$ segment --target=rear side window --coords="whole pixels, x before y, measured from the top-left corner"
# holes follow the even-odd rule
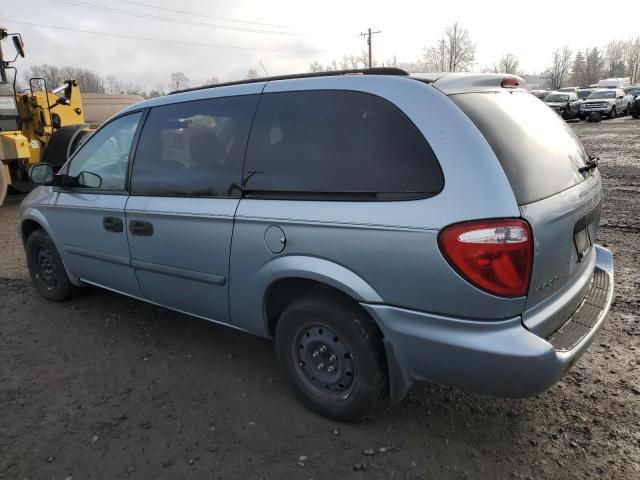
[[[571,128],[564,120],[547,106],[526,92],[493,92],[489,93],[472,93],[449,96],[467,115],[482,133],[494,151],[506,174],[519,205],[528,204],[555,194],[576,185],[586,178],[577,170],[584,165],[588,158],[583,146]]]
[[[353,195],[362,199],[411,198],[435,194],[443,188],[443,177],[438,163],[428,143],[412,122],[396,107],[382,98],[364,93],[348,91],[300,91],[263,94],[254,120],[245,163],[245,191],[258,192],[346,196]]]
[[[152,108],[144,125],[135,155],[131,185],[133,195],[208,197],[239,197],[243,159],[251,122],[258,99],[258,95],[247,95],[194,101],[167,105]]]

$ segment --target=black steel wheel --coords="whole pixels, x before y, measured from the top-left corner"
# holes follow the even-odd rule
[[[303,383],[318,396],[329,401],[337,401],[347,398],[353,389],[356,371],[351,351],[347,344],[332,330],[328,326],[321,324],[304,324],[299,329],[295,342],[291,347],[296,351],[291,353],[296,359],[298,367],[296,371]]]
[[[26,252],[28,269],[33,283],[40,294],[45,298],[52,301],[64,301],[71,297],[76,293],[77,289],[71,282],[66,272],[62,261],[53,243],[47,234],[43,230],[37,229],[28,238],[25,246]]]
[[[323,292],[301,298],[291,303],[282,313],[277,324],[275,337],[278,360],[298,399],[309,408],[327,417],[344,421],[357,420],[373,412],[381,404],[388,392],[387,368],[381,333],[373,321],[358,305],[331,292]]]

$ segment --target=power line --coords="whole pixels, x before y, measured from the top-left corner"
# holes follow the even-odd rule
[[[282,49],[273,49],[257,47],[248,47],[233,45],[226,45],[205,43],[189,42],[177,40],[159,39],[122,34],[95,31],[41,24],[37,23],[20,21],[4,18],[4,21],[24,25],[53,29],[82,33],[106,36],[120,38],[132,39],[145,41],[193,46],[204,47],[232,49],[288,53],[319,53],[324,50],[304,50]]]
[[[145,3],[128,0],[115,0],[122,3],[123,3],[145,7],[163,11],[208,18],[212,19],[239,23],[251,25],[255,25],[282,28],[289,28],[288,26],[275,24],[257,22],[235,19],[226,17],[214,16],[192,11],[183,11],[185,10],[167,8]]]
[[[376,31],[372,32],[371,28],[368,28],[368,32],[360,33],[361,36],[366,36],[367,38],[368,49],[369,53],[368,58],[368,67],[372,69],[372,35],[377,34],[382,32],[380,31]]]
[[[129,10],[103,6],[76,0],[51,0],[55,2],[90,9],[132,17],[145,18],[175,24],[180,24],[232,31],[248,33],[278,35],[296,35],[293,33],[280,31],[234,26],[214,24],[192,20],[188,20],[171,17],[167,17],[146,13]]]

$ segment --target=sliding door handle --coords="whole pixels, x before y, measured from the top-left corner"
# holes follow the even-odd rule
[[[139,236],[153,236],[153,225],[148,222],[136,220],[132,220],[129,224],[129,230],[132,235]]]

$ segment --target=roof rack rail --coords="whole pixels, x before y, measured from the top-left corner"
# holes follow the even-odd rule
[[[218,84],[206,85],[168,92],[170,95],[179,93],[199,90],[203,89],[237,85],[281,80],[307,78],[334,76],[347,75],[387,75],[408,76],[409,73],[399,68],[387,67],[373,67],[375,68],[355,69],[339,70],[282,75],[278,76],[271,76],[249,79],[220,83]]]

